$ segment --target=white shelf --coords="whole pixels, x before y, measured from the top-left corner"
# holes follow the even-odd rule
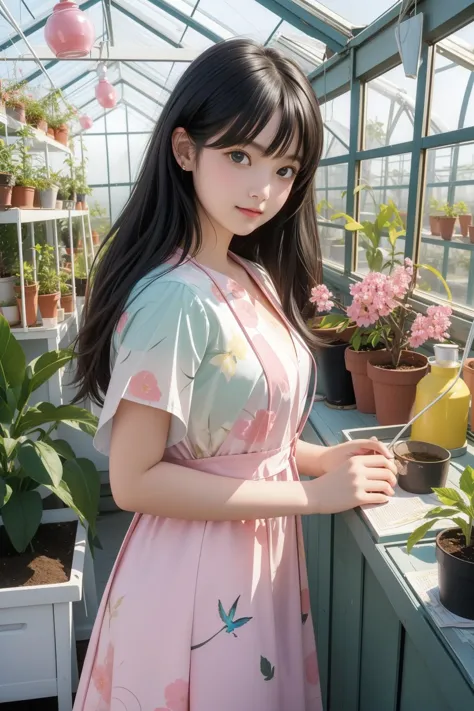
[[[50,151],[70,154],[70,149],[57,141],[43,132],[31,126],[29,126],[33,133],[33,138],[28,143],[33,152],[43,152],[46,144],[47,144]],[[9,135],[9,138],[16,138],[15,133],[20,129],[29,124],[24,124],[1,112],[0,113],[0,122],[7,126]]]
[[[32,209],[10,208],[0,212],[0,224],[17,224],[19,218],[22,223],[28,223],[39,222],[62,219],[66,219],[70,216],[75,217],[82,216],[86,217],[88,214],[88,210],[66,210]]]
[[[12,327],[11,330],[17,340],[30,340],[47,339],[58,336],[60,341],[75,323],[76,319],[76,314],[72,313],[65,318],[65,320],[59,323],[54,327],[50,328],[46,328],[43,326],[37,326],[29,327],[26,332],[22,327]]]

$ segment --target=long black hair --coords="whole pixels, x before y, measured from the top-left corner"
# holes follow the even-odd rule
[[[302,157],[302,165],[296,176],[289,198],[279,213],[248,236],[234,236],[229,249],[236,254],[261,264],[270,274],[281,299],[286,316],[309,343],[315,340],[306,326],[302,313],[308,302],[310,287],[321,281],[321,260],[316,220],[314,178],[322,150],[323,126],[317,99],[307,79],[298,66],[275,50],[244,39],[235,39],[214,45],[199,56],[182,75],[163,109],[149,143],[139,176],[126,205],[104,241],[93,269],[92,284],[85,306],[83,324],[75,345],[77,356],[76,384],[78,389],[75,401],[89,398],[101,405],[111,377],[110,351],[113,332],[135,284],[150,271],[167,261],[179,245],[183,251],[182,261],[189,255],[196,256],[201,244],[201,234],[192,175],[179,168],[172,149],[172,133],[178,127],[184,128],[196,146],[197,152],[204,147],[222,148],[248,144],[254,140],[278,110],[281,116],[280,127],[267,150],[267,155],[284,155],[295,137],[298,142],[298,152]]]

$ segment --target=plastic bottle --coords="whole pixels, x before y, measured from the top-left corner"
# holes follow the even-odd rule
[[[451,390],[413,424],[410,439],[439,445],[449,450],[461,449],[465,446],[470,402],[470,392],[463,380],[459,379]],[[456,345],[446,344],[439,344],[434,347],[435,357],[430,360],[431,371],[417,384],[416,395],[413,414],[416,414],[429,404],[448,387],[455,378],[459,368],[459,350]]]

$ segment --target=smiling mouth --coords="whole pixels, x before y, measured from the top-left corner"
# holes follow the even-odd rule
[[[259,216],[264,213],[260,210],[250,208],[246,208],[237,206],[237,209],[245,214],[255,216]]]

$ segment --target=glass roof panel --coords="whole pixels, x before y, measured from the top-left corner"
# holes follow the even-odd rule
[[[131,13],[136,17],[169,38],[175,43],[179,43],[182,36],[186,28],[185,23],[181,22],[156,6],[148,0],[115,0],[112,12],[112,22],[115,23],[115,15],[121,14],[117,8],[121,7]]]
[[[169,97],[169,93],[152,82],[143,77],[142,75],[125,65],[122,65],[120,70],[122,79],[131,84],[149,96],[154,98],[156,102],[162,105],[166,102]]]
[[[203,25],[225,38],[232,36],[247,36],[262,42],[266,41],[277,26],[280,21],[280,17],[268,10],[255,0],[200,0],[193,17]]]
[[[330,11],[336,13],[342,18],[344,18],[355,26],[359,27],[367,25],[375,20],[389,9],[396,4],[393,0],[364,0],[364,2],[354,2],[354,0],[324,0],[324,3],[320,3],[315,0],[293,0],[293,2],[299,2],[303,5],[307,5],[320,8],[325,7]]]
[[[286,56],[295,61],[305,73],[309,73],[323,62],[326,48],[324,43],[314,38],[310,38],[287,22],[283,22],[279,27],[271,39],[269,44],[279,50]]]
[[[141,92],[127,85],[123,85],[123,98],[132,106],[136,106],[144,114],[155,121],[161,111],[161,107],[158,104],[144,96]]]

